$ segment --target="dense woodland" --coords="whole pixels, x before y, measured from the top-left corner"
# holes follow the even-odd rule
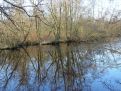
[[[121,20],[120,22],[121,15],[121,11],[113,9],[113,11],[108,9],[104,11],[105,10],[98,12],[98,17],[95,17],[95,9],[95,5],[98,0],[88,0],[86,1],[90,4],[88,5],[84,5],[84,0],[4,0],[1,2],[0,9],[0,48],[4,48],[27,44],[25,45],[34,44],[35,44],[55,42],[68,42],[73,41],[77,42],[98,41],[106,39],[106,38],[119,37],[121,32]],[[113,2],[113,0],[109,0],[109,4]],[[30,4],[25,4],[28,2]]]

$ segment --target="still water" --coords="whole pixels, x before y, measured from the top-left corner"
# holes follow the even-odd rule
[[[0,51],[0,91],[121,91],[121,40],[120,40],[109,43],[105,43],[81,44],[71,44],[69,45],[65,44],[58,46],[39,46],[24,48],[20,48],[22,49],[12,51],[8,50],[4,51]]]

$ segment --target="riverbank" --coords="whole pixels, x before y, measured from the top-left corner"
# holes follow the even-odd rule
[[[83,43],[83,44],[94,43],[106,42],[110,42],[116,40],[118,38],[119,39],[121,37],[119,33],[118,35],[112,36],[98,37],[96,38],[97,37],[84,40],[79,39],[81,40],[65,40],[55,41],[51,41],[37,42],[38,41],[30,42],[26,42],[28,41],[20,43],[19,43],[13,46],[2,46],[1,45],[0,50],[17,50],[17,49],[31,46],[47,45],[59,46],[61,44],[65,44],[78,43],[78,44]]]

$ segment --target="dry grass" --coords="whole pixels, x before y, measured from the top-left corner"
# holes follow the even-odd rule
[[[24,20],[18,19],[20,20],[14,20],[16,24],[16,28],[10,21],[6,20],[3,22],[5,23],[1,22],[0,25],[0,47],[4,47],[11,46],[9,47],[15,46],[21,43],[28,43],[32,44],[34,42],[38,43],[45,42],[55,41],[57,37],[60,36],[59,40],[65,41],[69,40],[80,41],[98,41],[106,38],[107,37],[111,37],[120,36],[121,34],[121,22],[115,23],[110,23],[107,21],[102,21],[100,20],[96,21],[91,19],[85,18],[87,19],[83,19],[83,17],[78,20],[74,22],[67,21],[63,19],[64,20],[58,21],[59,17],[57,17],[58,19],[54,21],[55,20],[50,19],[50,18],[48,19],[50,23],[52,23],[53,27],[51,26],[49,26],[43,23],[38,20],[38,22],[35,22],[35,19],[31,18],[23,19]],[[66,25],[67,23],[67,27]],[[59,35],[58,34],[59,31]],[[56,25],[53,25],[54,24]]]

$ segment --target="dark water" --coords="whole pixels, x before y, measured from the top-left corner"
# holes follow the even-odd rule
[[[54,46],[43,46],[24,48],[19,50],[11,51],[0,51],[0,91],[121,91],[121,41],[116,42],[92,44],[81,44],[77,45],[77,44]]]

